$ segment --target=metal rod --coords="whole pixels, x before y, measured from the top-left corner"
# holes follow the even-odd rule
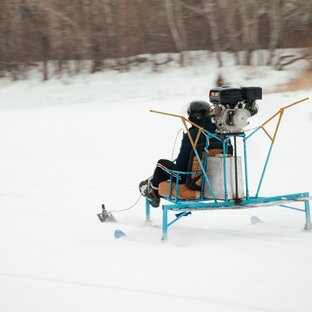
[[[298,211],[305,212],[305,210],[301,209],[286,205],[279,205],[279,207],[285,208]]]
[[[208,131],[204,129],[201,131],[207,136],[209,136],[209,138],[213,138],[220,142],[224,142],[223,141],[221,138],[214,134],[209,132],[210,131]]]
[[[227,147],[228,143],[227,140],[224,140],[223,143],[223,171],[224,189],[224,193],[225,201],[228,201],[228,197],[227,182],[227,173],[226,156],[227,151],[228,145]]]
[[[283,107],[277,112],[273,115],[260,126],[263,126],[269,122],[275,117],[279,114],[280,114],[281,111],[291,107],[305,101],[309,99],[308,97],[303,99],[290,104]]]
[[[264,124],[265,125],[268,123],[278,115],[282,113],[280,112],[284,112],[284,110],[298,104],[308,100],[309,99],[308,97],[290,104],[283,107],[277,112],[274,114],[268,119],[263,123],[255,130],[250,134],[247,136],[247,140],[248,139],[260,129],[262,129],[270,138],[272,142],[272,139],[269,134],[268,134],[264,128]],[[275,135],[276,137],[276,132]]]
[[[204,169],[205,167],[207,171],[207,164],[208,156],[209,140],[206,140],[205,150],[206,148],[204,155]],[[204,175],[202,175],[201,191],[200,198],[201,199],[205,198],[204,197],[205,185],[206,180]]]
[[[310,205],[309,200],[306,200],[305,203],[305,210],[306,222],[305,229],[309,229],[311,228],[311,224],[310,209]]]
[[[181,218],[190,214],[192,212],[184,211],[186,212],[182,212],[178,217],[175,218],[177,219],[175,219],[169,223],[168,222],[168,227],[175,223],[177,221]]]
[[[287,194],[277,196],[267,197],[252,197],[250,196],[248,200],[244,200],[238,204],[233,201],[229,201],[227,202],[223,201],[213,202],[208,200],[204,201],[193,200],[191,201],[183,201],[176,204],[168,205],[167,208],[171,210],[181,210],[185,209],[192,210],[203,210],[226,209],[226,208],[230,209],[234,207],[235,209],[242,208],[252,208],[258,206],[276,206],[280,205],[284,202],[292,202],[290,201],[298,202],[299,198],[302,201],[308,200],[309,196],[309,192],[304,192],[306,193]]]
[[[185,128],[191,144],[194,150],[196,150],[196,146],[190,133],[188,128],[187,127],[186,121],[183,119],[182,118],[182,122]]]
[[[237,161],[237,138],[236,140],[237,136],[235,134],[234,137],[234,160],[235,176],[235,200],[237,201],[239,199],[238,196],[238,170],[237,166],[238,168]]]
[[[269,138],[271,141],[272,143],[273,141],[273,139],[268,132],[264,127],[264,126],[259,127],[262,129]]]
[[[245,134],[243,138],[244,150],[244,159],[245,175],[245,182],[246,198],[248,201],[249,197],[249,189],[248,172],[247,155],[247,149],[246,138]]]
[[[250,134],[246,137],[246,141],[248,139],[257,132],[261,129],[261,126],[256,129]]]
[[[201,129],[203,128],[199,126],[195,123],[189,120],[183,116],[181,115],[174,114],[163,112],[158,111],[154,110],[150,110],[150,112],[160,114],[169,116],[174,117],[180,118],[184,121],[186,121],[193,125],[195,127],[199,129]]]
[[[295,102],[293,103],[283,107],[283,109],[286,109],[293,106],[298,104],[309,99],[309,97],[307,97],[303,99]]]
[[[176,178],[176,202],[178,202],[179,196],[179,173],[177,173]]]
[[[272,141],[272,143],[274,143],[276,138],[277,133],[279,129],[281,121],[282,118],[284,113],[284,109],[283,108],[280,112],[280,114],[279,118],[275,131]]]
[[[172,175],[170,173],[170,182],[169,193],[169,197],[168,195],[169,199],[171,199],[173,187]]]
[[[183,116],[175,114],[168,113],[154,110],[150,110],[150,112],[164,115],[175,117],[184,118]]]
[[[162,232],[162,240],[167,240],[168,224],[168,210],[166,206],[165,205],[162,207],[163,211],[163,215]]]
[[[202,132],[202,127],[200,130],[199,128],[196,138],[194,145],[195,143],[195,146],[197,146],[200,136]]]
[[[148,199],[146,197],[146,223],[149,223],[151,221],[150,214],[150,203]]]
[[[278,115],[280,114],[281,108],[279,111],[274,114],[261,125],[260,128],[261,128],[272,120]]]
[[[258,187],[256,195],[257,198],[259,194],[259,193],[263,180],[267,167],[270,156],[272,151],[273,145],[273,143],[272,143],[269,150],[263,170],[260,181]]]

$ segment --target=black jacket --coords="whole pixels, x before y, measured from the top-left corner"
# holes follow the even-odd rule
[[[183,136],[179,154],[176,160],[176,164],[178,172],[179,171],[184,171],[184,172],[188,171],[188,166],[190,154],[192,150],[192,146],[187,133],[186,132]],[[210,132],[211,133],[215,133],[216,128],[215,124],[212,123],[210,118],[206,118],[205,124],[204,125],[204,129]],[[197,128],[193,126],[189,128],[189,131],[194,142],[195,142],[198,132],[198,128]],[[201,133],[197,146],[201,144],[205,144],[206,140],[206,137],[202,134]],[[181,179],[181,183],[185,183],[186,176],[182,174]],[[211,137],[210,142],[216,142],[217,140]]]

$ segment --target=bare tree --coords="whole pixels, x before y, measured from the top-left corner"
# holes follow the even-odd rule
[[[217,1],[215,0],[201,0],[201,7],[197,7],[184,3],[184,6],[191,11],[199,15],[203,15],[208,23],[211,37],[211,45],[212,51],[216,52],[216,55],[219,67],[222,67],[221,48],[221,41],[219,33],[219,26],[220,26],[217,21],[216,16],[218,9]]]
[[[221,52],[221,42],[219,34],[219,29],[216,18],[215,19],[218,8],[217,3],[217,1],[211,0],[202,0],[203,4],[203,10],[206,18],[210,27],[211,36],[212,40],[212,47],[216,54],[219,67],[222,67],[222,60],[220,50]]]
[[[234,54],[236,65],[240,65],[239,51],[242,49],[239,38],[242,36],[242,32],[240,28],[238,27],[237,26],[238,20],[237,15],[238,17],[239,4],[237,0],[233,0],[229,6],[227,0],[222,0],[224,1],[220,1],[220,8],[226,13],[222,14],[227,17],[224,19],[224,23],[228,40],[229,50]]]
[[[182,9],[180,0],[164,0],[167,21],[173,41],[176,48],[180,53],[181,57],[180,62],[183,66],[185,62],[184,56],[184,52],[187,51],[188,44],[187,43],[187,36],[184,27],[182,19]]]
[[[257,35],[258,33],[256,25],[257,25],[257,5],[256,0],[249,0],[247,1],[243,0],[239,0],[239,11],[241,23],[242,31],[242,46],[245,51],[245,56],[244,65],[250,65],[253,51],[256,49]]]
[[[270,39],[269,46],[270,56],[268,59],[267,63],[268,65],[272,63],[272,60],[274,56],[275,51],[278,46],[280,42],[282,30],[283,21],[281,17],[282,17],[282,1],[280,0],[271,0],[270,2],[271,6],[268,10],[268,14],[270,22]]]
[[[112,5],[113,7],[113,1],[111,0],[103,0],[104,8],[104,14],[107,32],[107,36],[106,40],[107,44],[107,49],[110,57],[113,58],[115,57],[116,49],[116,40],[117,36],[114,23],[113,16],[113,10]]]

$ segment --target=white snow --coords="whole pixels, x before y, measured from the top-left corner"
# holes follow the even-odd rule
[[[194,99],[208,100],[208,89],[214,86],[217,70],[210,63],[181,69],[175,68],[158,73],[140,70],[124,73],[109,72],[88,76],[71,77],[41,83],[36,79],[12,83],[0,81],[0,287],[0,312],[6,312],[157,311],[259,311],[276,312],[311,311],[312,233],[302,231],[305,221],[304,213],[275,207],[233,211],[196,212],[169,227],[169,242],[161,243],[161,209],[152,209],[152,227],[145,226],[145,207],[143,198],[132,210],[114,214],[119,223],[100,223],[97,217],[103,202],[109,210],[125,209],[138,199],[138,183],[150,175],[158,158],[171,158],[176,133],[182,126],[178,119],[149,113],[151,109],[180,114],[187,103]],[[260,195],[273,195],[312,191],[311,138],[311,100],[286,110]],[[232,83],[262,86],[265,92],[258,115],[251,119],[250,129],[260,124],[281,107],[306,97],[312,98],[312,90],[275,94],[267,94],[275,87],[288,80],[296,71],[278,72],[257,68],[261,75],[250,78],[251,69],[228,67],[222,69]],[[250,176],[250,188],[255,193],[269,141],[263,132],[258,132],[249,146]],[[117,229],[124,231],[128,237],[116,240],[113,233]],[[255,215],[262,219],[264,224],[251,225],[250,218]],[[180,139],[174,148],[177,154]]]

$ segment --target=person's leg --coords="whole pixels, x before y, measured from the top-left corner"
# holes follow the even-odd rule
[[[159,183],[160,183],[169,179],[170,179],[170,173],[167,171],[176,169],[176,165],[171,161],[164,159],[160,159],[157,163],[154,173],[152,177],[146,180],[141,182],[139,186],[139,189],[142,195],[146,197],[150,202],[153,207],[158,207],[160,202],[160,197],[158,193],[158,187]]]
[[[176,170],[176,164],[169,160],[165,159],[160,159],[157,163],[153,176],[151,180],[151,187],[155,192],[158,196],[158,187],[161,182],[169,180],[171,175],[169,171],[172,170]]]

